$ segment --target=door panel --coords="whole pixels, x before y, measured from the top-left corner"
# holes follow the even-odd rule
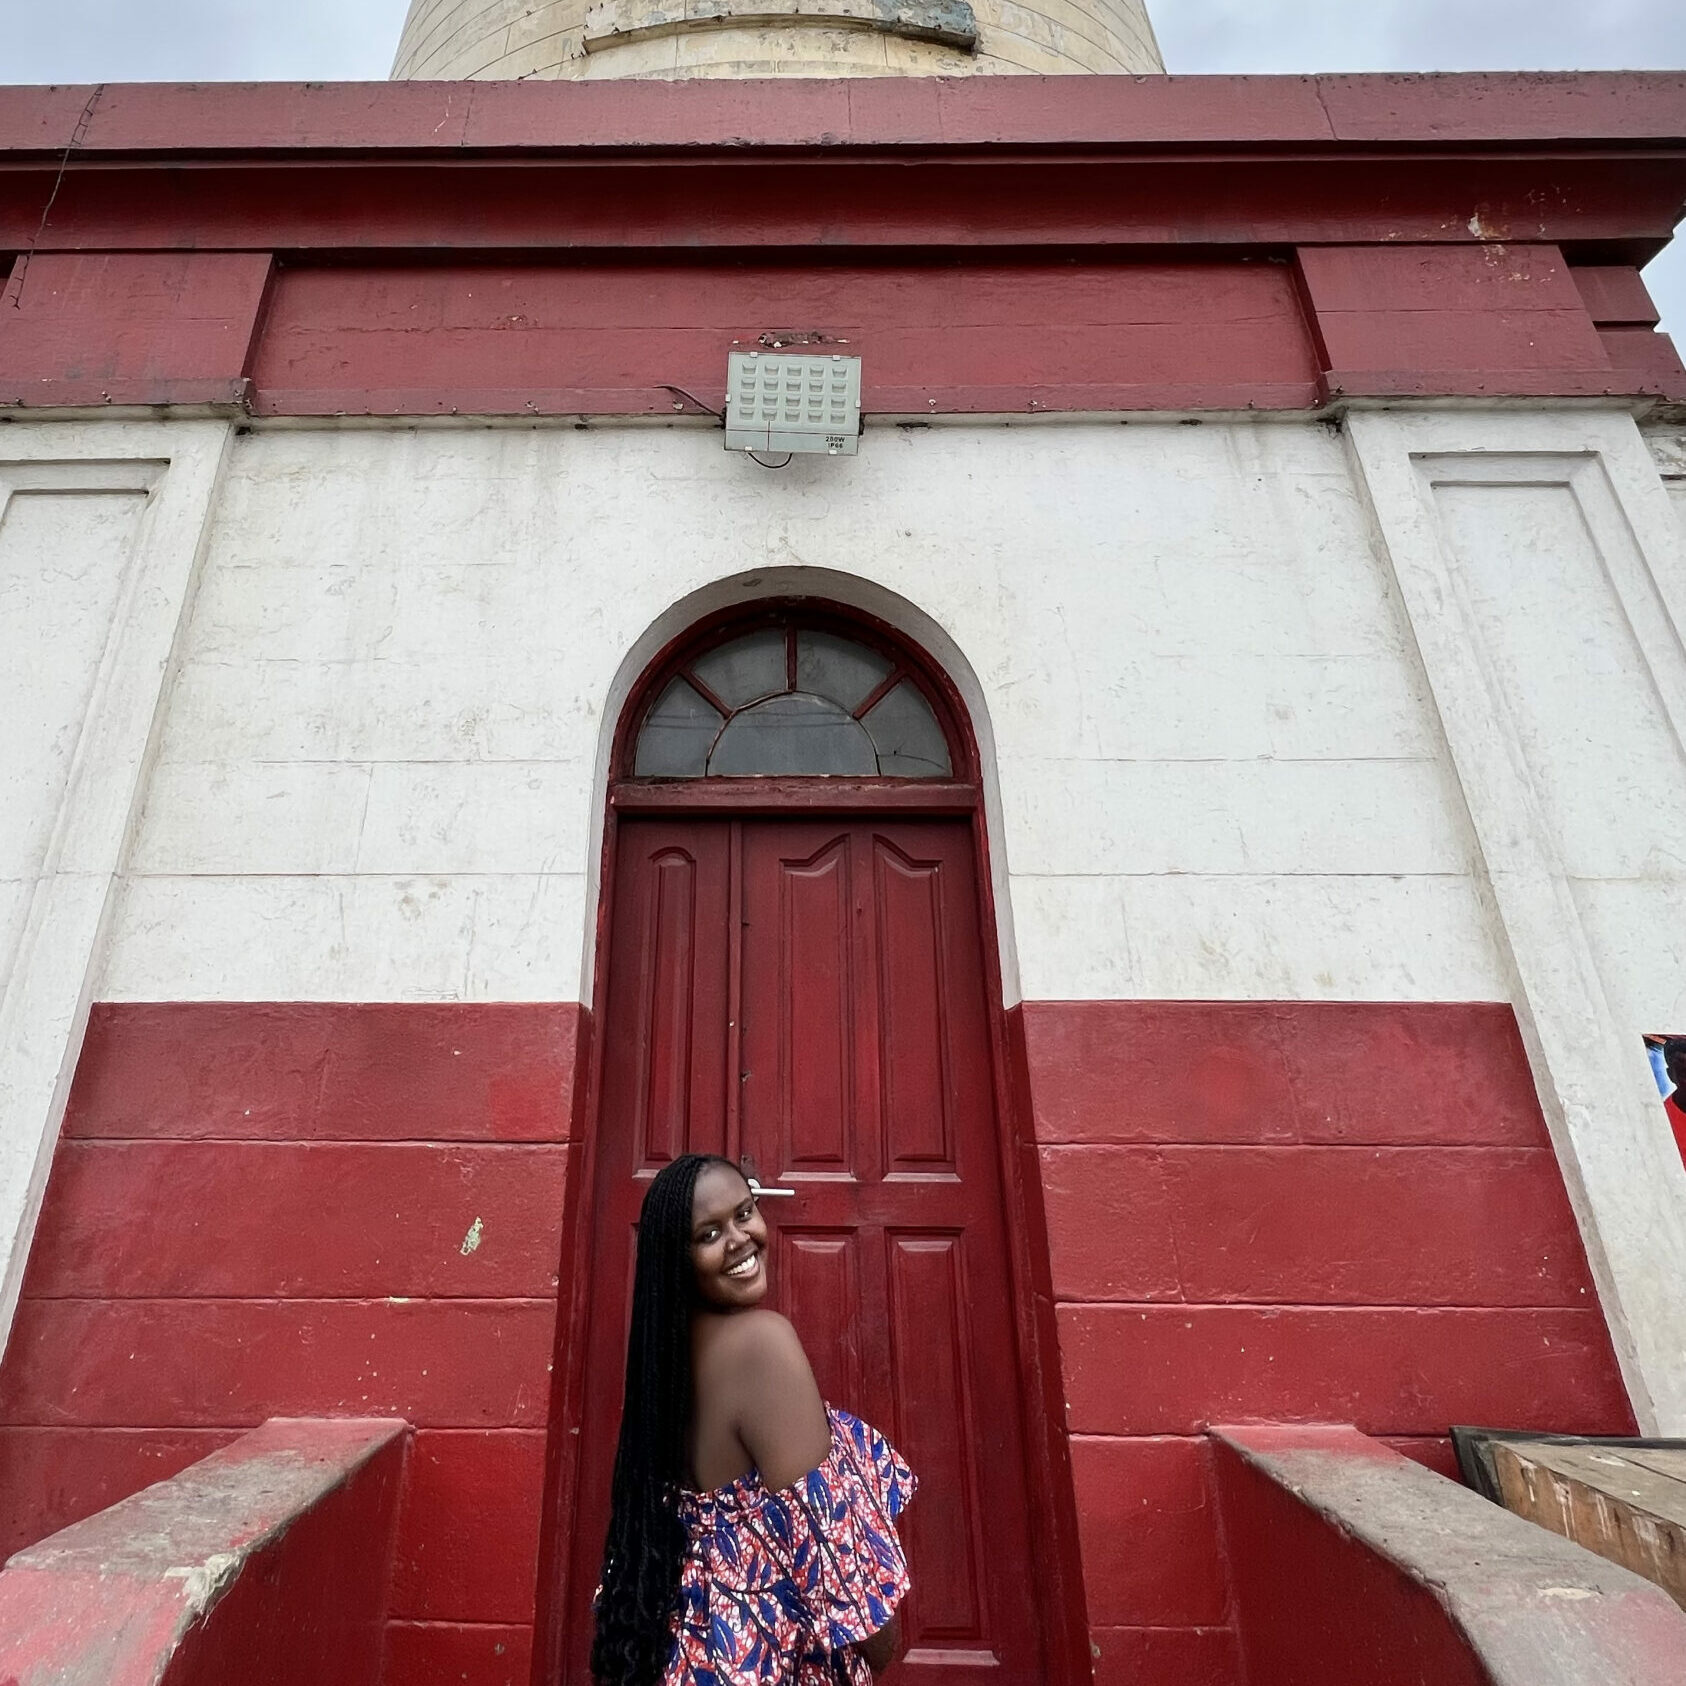
[[[780,1307],[799,1329],[825,1329],[826,1338],[806,1345],[823,1398],[840,1402],[863,1397],[866,1381],[861,1338],[861,1274],[858,1237],[852,1233],[816,1232],[787,1223],[779,1225],[777,1266]]]
[[[594,1281],[627,1283],[631,1225],[648,1176],[678,1150],[719,1151],[741,1159],[765,1183],[796,1188],[797,1197],[763,1204],[772,1229],[771,1301],[798,1326],[825,1397],[881,1426],[920,1474],[921,1491],[904,1524],[915,1584],[906,1614],[910,1650],[899,1671],[909,1686],[1003,1686],[1040,1680],[1022,1441],[977,890],[969,822],[843,819],[626,821],[620,829],[612,909],[596,1187]],[[573,1585],[573,1679],[584,1686],[590,1598],[600,1551],[618,1413],[628,1301],[619,1293],[593,1297]]]
[[[698,954],[700,912],[705,925],[714,909],[697,907],[705,873],[694,853],[682,847],[662,847],[652,858],[640,915],[647,924],[638,1043],[645,1084],[636,1104],[642,1124],[641,1166],[658,1167],[686,1150],[693,1104],[707,1105],[706,1087],[712,1076],[718,1084],[717,1058],[708,1047],[711,957]],[[710,929],[705,942],[717,945],[718,932]],[[693,1092],[699,1083],[706,1088],[701,1097]]]
[[[967,1326],[962,1236],[901,1231],[887,1235],[893,1363],[892,1382],[903,1417],[913,1423],[955,1424],[954,1433],[922,1435],[922,1479],[935,1491],[958,1500],[909,1512],[908,1540],[924,1571],[915,1588],[912,1627],[922,1647],[987,1644],[979,1499],[969,1358],[973,1346]]]
[[[850,1026],[855,988],[849,896],[849,845],[846,839],[829,839],[811,859],[777,861],[776,903],[780,989],[776,1004],[779,1044],[786,1051],[776,1109],[788,1133],[777,1163],[784,1171],[845,1172],[852,1161],[852,1127],[855,1117]],[[744,924],[745,979],[762,980],[769,958],[766,928],[758,922],[771,910],[758,905],[752,916],[746,904]],[[829,1027],[825,1034],[811,1034],[815,1026]]]
[[[882,1045],[883,1112],[888,1126],[886,1169],[954,1170],[950,1072],[950,1016],[943,970],[946,885],[940,861],[911,860],[881,835],[872,838],[878,966],[878,1020]]]

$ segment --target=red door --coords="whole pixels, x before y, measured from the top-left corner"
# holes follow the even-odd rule
[[[744,1160],[764,1184],[796,1189],[795,1197],[763,1202],[775,1234],[771,1267],[774,1301],[800,1330],[825,1396],[882,1427],[908,1458],[923,1484],[905,1525],[914,1576],[903,1678],[947,1686],[1040,1681],[1026,1489],[977,892],[969,821],[849,819],[625,820],[620,828],[611,923],[586,1390],[570,1606],[572,1678],[584,1682],[590,1599],[600,1554],[619,1408],[636,1211],[649,1176],[679,1151],[718,1151]]]

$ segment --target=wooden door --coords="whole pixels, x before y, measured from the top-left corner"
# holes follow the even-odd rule
[[[618,1418],[636,1211],[649,1177],[679,1151],[718,1151],[743,1160],[765,1184],[797,1189],[796,1197],[763,1203],[772,1228],[771,1301],[797,1324],[826,1397],[882,1427],[918,1472],[922,1492],[905,1520],[914,1582],[902,1679],[951,1686],[1040,1680],[1026,1487],[978,900],[969,821],[629,819],[621,824],[611,920],[586,1398],[570,1607],[574,1677],[581,1683]]]

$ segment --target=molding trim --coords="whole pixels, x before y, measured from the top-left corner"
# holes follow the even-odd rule
[[[88,683],[65,781],[47,821],[46,850],[31,876],[23,923],[0,999],[0,1348],[10,1331],[35,1225],[84,1034],[118,879],[144,792],[164,690],[197,571],[232,428],[224,421],[168,424],[56,424],[7,430],[0,459],[0,519],[15,494],[135,493],[145,499],[110,598],[111,610]],[[20,648],[30,648],[28,628],[21,628]]]
[[[1634,770],[1641,779],[1686,777],[1686,664],[1677,537],[1666,495],[1638,429],[1630,418],[1574,412],[1532,416],[1364,412],[1346,418],[1349,450],[1418,648],[1475,832],[1499,937],[1514,971],[1514,1006],[1636,1418],[1645,1434],[1686,1434],[1686,1200],[1686,1175],[1644,1057],[1641,1034],[1652,1025],[1629,1021],[1635,984],[1591,931],[1577,888],[1588,882],[1566,866],[1563,825],[1551,815],[1550,789],[1567,745],[1529,730],[1529,709],[1483,630],[1475,583],[1446,524],[1441,495],[1446,489],[1490,488],[1499,498],[1523,489],[1569,495],[1603,571],[1589,586],[1614,597],[1668,727],[1673,765]]]

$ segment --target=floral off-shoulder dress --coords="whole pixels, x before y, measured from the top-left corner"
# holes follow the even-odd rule
[[[882,1629],[909,1588],[909,1575],[895,1522],[916,1489],[912,1471],[881,1434],[848,1412],[828,1407],[832,1448],[822,1464],[790,1487],[769,1492],[754,1471],[713,1492],[682,1492],[680,1514],[688,1533],[673,1648],[662,1686],[869,1686],[871,1670],[851,1646]]]

